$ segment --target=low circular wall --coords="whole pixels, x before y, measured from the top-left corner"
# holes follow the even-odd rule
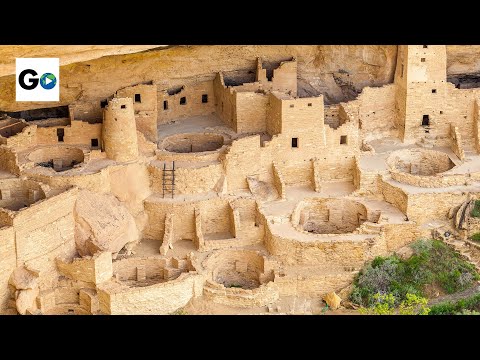
[[[187,133],[185,134],[179,134],[170,136],[164,139],[161,145],[161,148],[169,152],[180,153],[197,153],[214,151],[220,148],[224,145],[224,137],[221,135],[213,133]]]
[[[41,166],[53,169],[58,172],[70,169],[74,166],[83,162],[84,160],[84,153],[82,149],[74,147],[62,146],[54,146],[50,147],[42,147],[31,152],[28,156],[28,160],[34,162],[36,166]]]
[[[225,250],[214,253],[204,261],[203,266],[211,272],[211,280],[207,281],[204,290],[204,295],[208,298],[217,303],[237,307],[244,307],[265,306],[279,299],[277,286],[273,282],[275,277],[273,269],[269,266],[268,259],[257,251],[249,250]]]
[[[453,169],[455,165],[448,154],[439,151],[420,149],[405,149],[393,152],[388,158],[387,163],[392,179],[405,184],[426,188],[433,188],[453,186],[464,185],[467,180],[466,174],[450,174],[449,170]]]

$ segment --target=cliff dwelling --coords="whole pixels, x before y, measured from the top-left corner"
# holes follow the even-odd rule
[[[117,75],[119,80],[106,81],[102,74],[93,74],[95,67],[107,58],[62,65],[61,102],[43,106],[0,99],[0,314],[170,314],[181,311],[195,314],[315,313],[324,296],[335,291],[346,301],[342,291],[350,286],[361,269],[378,256],[393,255],[418,239],[437,233],[466,238],[474,221],[465,221],[466,202],[480,198],[480,93],[476,75],[447,75],[447,47],[442,45],[395,46],[391,81],[359,87],[352,70],[337,71],[329,80],[335,90],[323,91],[327,86],[308,76],[306,61],[298,51],[288,52],[289,46],[255,56],[250,49],[240,66],[233,62],[213,63],[208,71],[188,71],[176,76],[177,69],[159,70],[154,66],[137,78]],[[137,61],[156,61],[154,54],[178,51],[172,48],[139,56]],[[121,72],[128,73],[129,55],[116,55]],[[93,85],[85,79],[97,76]],[[5,75],[0,81],[14,81]]]

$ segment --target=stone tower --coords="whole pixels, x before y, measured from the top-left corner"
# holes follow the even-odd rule
[[[398,47],[397,63],[395,75],[396,95],[395,103],[396,115],[396,122],[401,130],[401,137],[404,142],[410,142],[422,140],[422,138],[435,138],[435,126],[446,120],[443,117],[447,94],[446,71],[446,45],[402,45]]]
[[[104,148],[107,158],[120,162],[124,162],[134,160],[138,158],[138,147],[136,129],[136,125],[132,98],[113,98],[104,109],[103,130],[103,142]]]

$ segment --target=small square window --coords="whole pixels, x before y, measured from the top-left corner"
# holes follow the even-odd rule
[[[346,135],[342,135],[341,137],[340,135],[340,144],[342,145],[347,144],[347,137]]]
[[[432,93],[435,93],[433,94],[437,93],[437,90],[436,89],[432,89]]]
[[[423,45],[423,48],[428,48],[428,45]]]
[[[208,94],[203,94],[202,97],[202,103],[208,103]]]
[[[126,109],[126,105],[121,105],[121,109]]]
[[[186,97],[181,97],[180,100],[180,105],[185,105],[186,103]]]
[[[169,101],[165,100],[163,102],[163,108],[164,110],[168,110],[168,102]]]
[[[312,103],[308,103],[308,106],[311,107],[312,105]]]
[[[430,122],[429,115],[423,115],[422,120],[422,126],[429,126],[430,124]]]
[[[294,108],[294,104],[290,104],[290,108]]]
[[[108,103],[107,100],[104,100],[100,102],[100,104],[101,108],[105,108],[106,107]]]
[[[421,62],[425,62],[427,60],[425,58],[421,58]]]
[[[135,103],[141,103],[141,94],[135,94],[134,99]]]
[[[291,143],[291,147],[294,148],[298,148],[298,138],[292,138]]]
[[[94,147],[98,147],[99,145],[98,139],[94,138],[96,139],[91,139],[91,145],[92,149]]]
[[[443,111],[440,111],[440,114],[443,114]]]

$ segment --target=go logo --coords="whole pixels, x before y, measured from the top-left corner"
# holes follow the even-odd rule
[[[23,89],[30,90],[35,89],[39,82],[42,87],[47,90],[53,89],[57,83],[56,76],[51,73],[45,73],[40,77],[40,81],[36,78],[33,77],[29,79],[30,84],[28,85],[24,82],[27,75],[37,76],[39,74],[35,70],[31,69],[27,69],[22,71],[19,75],[19,84]]]
[[[59,101],[59,58],[16,58],[16,101]]]

